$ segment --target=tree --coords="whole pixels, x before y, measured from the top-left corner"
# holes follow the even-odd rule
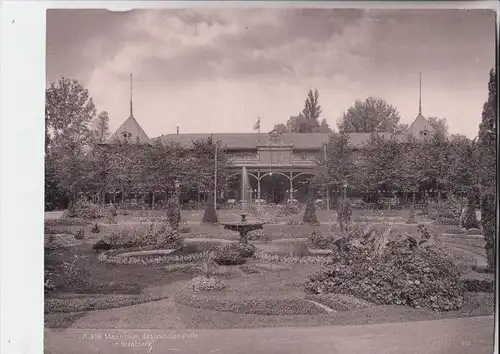
[[[489,93],[487,102],[483,105],[482,120],[479,127],[477,155],[479,167],[477,172],[479,176],[481,201],[481,221],[486,242],[485,246],[487,254],[487,258],[490,271],[495,271],[495,246],[496,224],[496,127],[496,121],[497,117],[496,106],[497,100],[496,77],[496,72],[492,69],[490,72],[490,76],[488,85]]]
[[[399,125],[400,117],[399,113],[395,107],[380,99],[372,97],[368,97],[365,101],[357,100],[352,107],[350,107],[340,120],[338,124],[339,131],[343,133],[361,133],[384,132],[394,132],[401,128]]]
[[[369,156],[365,159],[366,163],[366,168],[363,174],[366,178],[366,185],[372,190],[400,190],[402,186],[401,182],[402,180],[402,144],[394,138],[387,139],[380,135],[373,133],[365,151]]]
[[[88,91],[78,81],[62,77],[57,83],[52,82],[46,92],[45,116],[46,126],[46,156],[53,164],[52,169],[53,177],[61,191],[70,198],[73,203],[78,193],[88,190],[88,185],[90,181],[88,154],[92,146],[92,136],[90,128],[91,121],[95,118],[96,110]]]
[[[449,136],[448,130],[448,126],[447,119],[445,118],[429,117],[427,119],[429,123],[434,129],[436,133],[440,134],[445,137]]]
[[[287,126],[285,124],[281,123],[280,124],[276,124],[273,129],[274,130],[280,134],[287,133],[289,132]]]
[[[109,136],[109,117],[107,112],[105,111],[101,111],[98,116],[93,123],[94,123],[93,130],[94,138],[97,143],[104,143]]]
[[[477,172],[477,166],[474,154],[476,148],[474,142],[464,136],[459,136],[455,135],[450,137],[449,146],[449,161],[450,165],[448,170],[448,174],[447,178],[454,193],[462,196],[468,193],[471,187],[472,187],[476,184],[475,175]]]
[[[309,90],[308,95],[305,101],[304,109],[302,110],[302,114],[305,119],[316,122],[319,126],[318,120],[322,112],[322,109],[319,103],[319,94],[316,88],[315,91]]]

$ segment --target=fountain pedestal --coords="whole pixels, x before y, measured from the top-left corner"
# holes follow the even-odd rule
[[[241,221],[237,222],[229,222],[224,224],[224,229],[235,231],[239,232],[240,236],[240,243],[247,244],[248,242],[247,236],[248,232],[260,229],[262,229],[264,223],[260,222],[248,222],[246,219],[247,214],[241,214]]]

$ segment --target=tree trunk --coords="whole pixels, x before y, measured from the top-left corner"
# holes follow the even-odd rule
[[[152,210],[154,210],[155,204],[155,192],[152,192]]]

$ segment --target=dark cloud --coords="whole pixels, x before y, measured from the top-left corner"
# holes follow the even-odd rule
[[[330,77],[341,74],[353,80],[394,81],[400,76],[413,75],[422,69],[438,80],[449,82],[451,78],[464,82],[483,72],[493,65],[495,38],[495,12],[485,10],[383,10],[329,9],[270,9],[208,10],[154,10],[154,23],[148,23],[132,32],[131,22],[137,24],[137,18],[148,11],[138,10],[122,13],[103,10],[49,10],[47,14],[47,79],[57,78],[61,73],[85,80],[94,69],[114,57],[126,46],[141,42],[150,44],[151,52],[146,53],[137,72],[138,79],[146,81],[188,82],[218,78],[237,80],[261,80],[266,79],[285,80],[300,75],[304,76],[319,75]],[[186,47],[179,38],[174,55],[165,57],[161,52],[165,45],[161,35],[153,34],[148,26],[163,25],[174,18],[184,25],[174,27],[176,34],[200,38],[211,29],[221,33],[205,43]],[[100,49],[85,55],[85,47],[94,40],[102,41]],[[345,31],[364,25],[367,20],[370,24],[370,31],[350,32]],[[223,30],[234,25],[240,28],[236,32]],[[336,53],[328,53],[327,47]],[[362,44],[349,44],[358,41]]]
[[[56,80],[63,74],[85,81],[96,66],[113,57],[128,43],[144,40],[147,38],[144,33],[124,31],[128,22],[134,17],[134,11],[128,12],[116,12],[99,9],[87,10],[47,9],[46,43],[47,57],[46,65],[47,73],[47,80],[52,81]],[[91,57],[85,57],[84,51],[89,42],[96,39],[102,39],[104,44],[99,51],[94,51]]]

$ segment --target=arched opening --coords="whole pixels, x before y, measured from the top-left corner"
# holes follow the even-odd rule
[[[267,204],[268,203],[281,204],[286,202],[287,198],[287,191],[289,188],[290,184],[289,180],[287,176],[281,173],[266,173],[261,179],[261,198],[265,200]]]
[[[307,172],[304,172],[297,175],[293,178],[294,199],[297,199],[301,203],[306,202],[308,198],[309,188],[311,181],[315,176],[315,174]]]
[[[249,179],[245,182],[244,191],[243,188],[243,176],[241,172],[237,172],[228,177],[227,183],[227,187],[228,193],[226,199],[233,199],[237,201],[245,200],[246,201],[254,200],[257,197],[258,185],[257,177],[252,173],[247,173]],[[245,194],[243,197],[243,192]]]

